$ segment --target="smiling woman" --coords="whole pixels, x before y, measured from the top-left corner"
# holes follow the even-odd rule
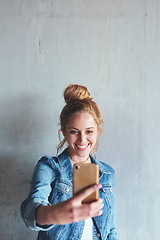
[[[80,162],[85,161],[87,158],[90,163],[89,154],[91,151],[95,146],[97,140],[98,132],[98,127],[96,123],[91,114],[90,114],[86,112],[79,113],[80,112],[72,114],[68,123],[63,131],[63,134],[66,139],[68,143],[68,152],[70,157],[76,161]]]
[[[85,121],[87,121],[89,116],[91,122],[94,126],[93,127],[88,125],[86,125],[86,129],[88,130],[88,135],[92,130],[95,134],[95,130],[97,132],[96,137],[96,144],[89,150],[93,150],[96,157],[96,152],[98,145],[98,141],[97,136],[100,134],[101,130],[101,125],[103,122],[102,120],[100,111],[97,105],[92,99],[93,99],[85,86],[78,85],[76,84],[72,84],[67,87],[64,92],[64,97],[66,104],[63,109],[60,115],[60,118],[61,130],[64,136],[63,142],[62,140],[58,146],[58,150],[62,148],[65,143],[69,141],[67,141],[66,133],[66,129],[68,125],[72,120],[73,114],[76,113],[79,115],[73,118],[74,122],[76,119],[77,123],[77,124],[81,124],[81,120],[85,117],[79,114],[82,113],[86,116],[85,114],[89,114],[85,118]],[[77,131],[75,132],[80,134],[80,129],[72,129],[70,130],[75,130]],[[84,144],[79,144],[80,148],[82,146]],[[84,131],[81,131],[82,137]],[[78,123],[78,119],[79,117],[79,121]],[[74,126],[70,126],[71,128]],[[84,120],[83,123],[84,125]]]
[[[96,153],[97,143],[97,139],[101,131],[101,127],[102,121],[100,112],[98,106],[92,99],[86,87],[74,84],[68,86],[64,92],[64,98],[66,103],[60,115],[60,120],[61,128],[64,138],[60,143],[57,150],[58,151],[67,143],[68,147],[57,157],[43,156],[37,164],[32,178],[30,192],[28,198],[21,204],[21,214],[27,226],[32,229],[39,231],[38,240],[69,240],[79,240],[108,239],[117,240],[115,229],[114,216],[114,171],[110,166],[105,163],[98,161],[90,154],[92,150]],[[80,162],[84,164],[89,163],[96,163],[99,167],[99,184],[92,185],[74,196],[72,196],[72,176],[73,166],[75,162]],[[99,191],[99,199],[90,203],[83,203],[83,200],[98,189]]]

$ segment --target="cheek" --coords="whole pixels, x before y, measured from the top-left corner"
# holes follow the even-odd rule
[[[97,138],[97,137],[96,133],[95,135],[90,136],[88,139],[93,142],[96,142]]]
[[[69,136],[71,135],[67,136],[67,142],[70,144],[74,143],[75,139],[75,137],[73,136]]]

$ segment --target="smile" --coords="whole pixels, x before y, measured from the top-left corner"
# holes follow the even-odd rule
[[[74,144],[80,149],[86,149],[84,148],[88,147],[89,143],[85,145],[80,145]]]

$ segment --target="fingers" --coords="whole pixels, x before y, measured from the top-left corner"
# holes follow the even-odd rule
[[[81,203],[83,199],[84,199],[97,190],[98,190],[103,186],[100,184],[96,184],[94,185],[93,185],[89,187],[88,187],[80,192],[76,195],[74,197],[75,200],[79,202],[80,201]]]
[[[73,197],[63,202],[61,202],[55,205],[51,205],[46,207],[47,209],[47,219],[46,223],[49,224],[58,224],[60,225],[67,224],[84,220],[88,218],[92,218],[96,216],[100,216],[102,213],[103,204],[103,200],[99,199],[91,203],[82,203],[82,200],[86,198],[86,197],[102,187],[100,184],[97,184],[87,188],[82,191]]]
[[[102,215],[103,214],[103,210],[104,204],[103,203],[103,199],[98,199],[99,202],[97,207],[96,210],[97,210],[94,216],[93,217]]]
[[[98,200],[90,204],[90,206],[88,205],[90,211],[88,211],[89,215],[89,217],[91,217],[100,216],[103,212],[103,210],[102,210],[104,206],[103,201],[103,199],[98,199]]]
[[[98,199],[97,201],[87,204],[81,204],[81,206],[77,207],[78,208],[74,207],[74,211],[71,213],[73,213],[72,218],[73,222],[84,220],[88,218],[92,218],[96,216],[100,216],[102,214],[102,210],[103,206],[104,206],[103,201],[102,199]]]

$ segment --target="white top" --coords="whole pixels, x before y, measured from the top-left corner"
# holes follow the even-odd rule
[[[93,223],[91,218],[89,218],[85,220],[84,230],[82,236],[81,240],[93,240]]]

